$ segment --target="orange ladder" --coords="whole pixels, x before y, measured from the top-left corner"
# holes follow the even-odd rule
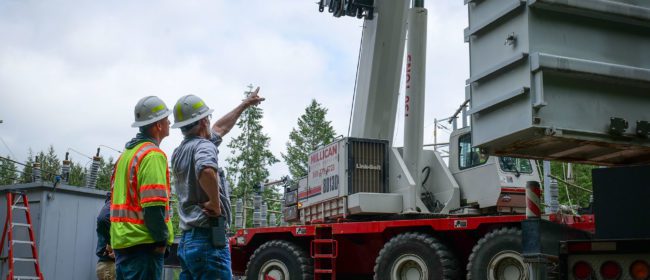
[[[338,253],[338,245],[337,240],[333,239],[331,227],[315,227],[315,239],[311,241],[311,245],[310,252],[311,256],[314,261],[314,280],[336,280],[336,260]]]
[[[44,279],[39,266],[37,251],[34,235],[28,199],[25,192],[9,191],[6,193],[7,201],[7,215],[5,221],[2,237],[0,244],[0,255],[1,255],[5,245],[5,237],[7,237],[8,251],[8,257],[7,255],[9,269],[7,276],[7,280],[42,280]],[[16,262],[34,262],[34,276],[25,276],[15,275],[14,266]],[[14,256],[14,244],[27,244],[31,245],[31,251],[32,255],[27,257],[18,257]],[[14,227],[28,228],[27,229],[30,240],[14,240]],[[26,223],[20,223],[14,222],[13,215],[15,210],[21,210],[25,212]]]

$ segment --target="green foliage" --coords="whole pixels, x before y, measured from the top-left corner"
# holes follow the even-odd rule
[[[40,161],[41,167],[41,179],[44,181],[55,182],[55,175],[60,174],[61,168],[61,162],[55,152],[54,148],[51,144],[46,153],[42,151],[37,154],[37,159],[39,163]]]
[[[0,159],[0,185],[8,185],[16,183],[19,179],[18,173],[19,174],[16,164],[10,160],[4,159]],[[8,155],[6,158],[11,159]]]
[[[32,168],[34,160],[33,152],[31,148],[30,148],[28,152],[28,157],[24,167],[20,178],[20,182],[23,183],[33,182],[32,174],[33,168]]]
[[[177,236],[181,235],[181,231],[179,225],[180,221],[180,217],[178,211],[178,198],[176,194],[172,192],[170,202],[170,208],[172,213],[172,217],[171,218],[174,235]]]
[[[17,183],[24,183],[33,182],[33,165],[36,159],[41,165],[41,179],[45,182],[54,182],[56,176],[61,175],[62,162],[59,158],[53,146],[49,145],[47,152],[43,151],[38,152],[35,157],[30,147],[27,160],[22,171],[18,171],[15,165],[7,165],[11,162],[4,160],[0,161],[0,185],[4,182],[10,182],[4,178],[10,175],[2,173],[4,169],[11,169],[16,170],[13,177],[17,179],[8,184]],[[97,188],[103,190],[110,190],[110,181],[114,165],[114,158],[109,156],[108,160],[100,159],[100,166],[98,175]],[[67,185],[83,187],[86,185],[85,177],[88,170],[86,166],[90,163],[86,161],[86,165],[71,160],[70,170]],[[11,168],[3,168],[6,165]]]
[[[102,190],[110,190],[110,181],[112,176],[114,165],[114,159],[112,156],[105,160],[102,157],[100,160],[100,167],[98,171],[98,175],[96,187]]]
[[[262,132],[261,120],[263,117],[263,112],[261,108],[257,107],[252,107],[244,111],[236,124],[241,130],[241,134],[235,138],[234,137],[228,145],[232,152],[232,156],[227,159],[228,165],[226,169],[229,182],[233,188],[231,195],[233,206],[238,198],[243,198],[246,202],[246,206],[251,208],[252,202],[253,186],[257,185],[265,180],[269,175],[268,166],[279,161],[271,152],[268,148],[270,138]],[[263,197],[265,201],[269,199],[278,199],[280,195],[278,192],[269,189],[269,191],[265,191]],[[252,212],[247,214],[247,227],[252,226]]]
[[[69,177],[68,182],[67,184],[73,186],[77,186],[81,187],[85,185],[85,180],[86,168],[85,168],[80,164],[79,163],[71,162]]]
[[[561,162],[551,162],[551,174],[563,180],[578,186],[591,190],[592,188],[591,170],[598,167],[593,165],[581,164],[572,164],[573,174],[572,178],[568,178],[568,164]],[[559,191],[559,203],[565,205],[578,205],[581,207],[586,207],[589,205],[590,193],[585,191],[568,185],[568,184],[558,181]],[[537,163],[542,167],[541,162]]]
[[[287,150],[287,154],[281,154],[289,169],[292,178],[299,178],[307,175],[308,169],[308,155],[320,146],[332,142],[335,136],[335,132],[330,121],[326,120],[327,109],[323,107],[313,98],[310,104],[305,110],[305,113],[299,117],[297,127],[293,128],[289,136],[289,140],[286,144]]]

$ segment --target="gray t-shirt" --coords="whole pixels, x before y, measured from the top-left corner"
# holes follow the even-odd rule
[[[205,228],[209,227],[209,222],[208,217],[202,210],[202,203],[209,201],[208,197],[199,184],[198,177],[201,171],[205,168],[212,168],[219,171],[218,162],[218,147],[223,139],[215,132],[211,130],[211,138],[207,139],[199,137],[186,137],[179,146],[174,150],[171,160],[172,170],[175,180],[175,188],[178,199],[178,210],[180,218],[180,226],[181,230],[187,230],[197,227]],[[226,181],[223,176],[223,172],[219,172],[220,178],[220,192],[221,212],[226,218],[228,225],[231,219],[231,212]]]

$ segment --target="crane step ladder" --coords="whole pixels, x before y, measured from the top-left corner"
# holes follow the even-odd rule
[[[337,240],[333,239],[331,227],[315,227],[315,239],[311,241],[310,254],[314,262],[314,280],[336,280],[336,260],[338,253],[338,245]]]
[[[6,194],[7,212],[1,241],[0,242],[0,256],[6,244],[8,247],[8,256],[1,258],[8,263],[7,280],[42,280],[44,279],[40,269],[37,252],[28,199],[25,192],[9,191]],[[15,266],[16,263],[33,263],[34,271],[29,275],[16,275]],[[14,245],[22,246],[27,245],[31,245],[31,256],[22,257],[15,257]],[[15,229],[20,229],[19,232],[24,233],[26,229],[30,240],[17,240],[15,234]],[[15,212],[24,212],[25,216],[25,223],[15,222],[14,215],[19,215]]]

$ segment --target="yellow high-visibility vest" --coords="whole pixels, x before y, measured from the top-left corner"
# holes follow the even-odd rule
[[[144,215],[143,208],[151,206],[165,206],[166,211],[165,220],[169,234],[168,244],[172,244],[174,238],[171,220],[169,215],[170,211],[169,201],[171,193],[169,172],[166,154],[153,143],[149,142],[143,142],[130,149],[125,150],[117,161],[111,180],[112,193],[110,215],[111,226],[110,230],[111,240],[111,246],[115,249],[122,249],[137,245],[154,243],[150,233],[144,223]]]

